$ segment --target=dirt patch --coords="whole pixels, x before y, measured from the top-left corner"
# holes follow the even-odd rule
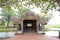
[[[8,38],[0,38],[0,40],[6,40],[10,38]]]

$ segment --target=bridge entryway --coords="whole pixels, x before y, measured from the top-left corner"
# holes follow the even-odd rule
[[[37,31],[37,27],[36,22],[38,21],[34,20],[24,20],[23,23],[23,33],[36,33]]]

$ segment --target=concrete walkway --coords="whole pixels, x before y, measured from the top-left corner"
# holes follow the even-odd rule
[[[44,33],[47,33],[45,35],[49,36],[58,37],[59,37],[59,32],[57,31],[49,31]]]
[[[31,34],[25,34],[21,35],[17,35],[14,37],[6,40],[60,40],[60,39],[52,37],[46,36],[47,35],[43,35]]]

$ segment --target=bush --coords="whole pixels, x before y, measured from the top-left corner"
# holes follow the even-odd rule
[[[0,26],[0,28],[6,28],[6,26]]]
[[[14,32],[14,28],[2,28],[1,27],[0,32]]]
[[[45,31],[49,31],[49,29],[47,28],[45,28]]]

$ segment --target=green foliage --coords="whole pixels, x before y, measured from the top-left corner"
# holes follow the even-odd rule
[[[30,5],[32,5],[35,4],[36,7],[41,8],[42,10],[41,12],[45,12],[46,13],[48,10],[56,9],[57,3],[56,3],[56,0],[31,0],[31,2],[30,1],[28,1],[28,4],[30,2]],[[29,4],[28,5],[29,5]]]
[[[20,8],[18,12],[21,14],[25,12],[27,12],[31,10],[28,8],[22,8],[21,10]]]
[[[0,22],[0,26],[2,26],[2,22]]]
[[[44,13],[40,13],[39,16],[43,18],[44,17],[47,15]]]
[[[58,24],[54,25],[54,24],[50,25],[45,25],[45,31],[49,31],[49,28],[60,28],[60,25]],[[53,31],[54,31],[54,30],[53,29]]]
[[[47,25],[44,27],[49,28],[60,28],[60,25]]]
[[[30,5],[34,6],[34,4],[37,8],[38,7],[42,9],[42,12],[46,12],[50,9],[51,11],[54,7],[55,10],[57,6],[57,4],[56,0],[0,0],[0,5],[1,3],[0,7],[1,6],[9,5],[14,7],[15,8],[21,9],[23,7],[30,7]]]
[[[0,22],[0,26],[3,26],[5,23],[6,22],[2,19]]]
[[[2,19],[3,19],[2,24],[5,20],[5,23],[7,23],[7,27],[9,27],[9,25],[12,19],[13,19],[20,16],[25,12],[29,11],[31,9],[26,8],[18,9],[18,11],[16,12],[13,10],[11,6],[7,5],[2,8],[2,12],[1,16],[3,16]],[[17,15],[16,16],[16,14],[17,14]],[[12,25],[12,24],[11,23],[11,25]]]
[[[52,13],[46,13],[48,14],[42,13],[41,13],[38,15],[42,18],[48,18],[49,21],[53,16]]]
[[[24,14],[24,12],[27,12],[31,10],[29,8],[25,8],[25,7],[21,9],[18,9],[17,14],[18,17]]]
[[[1,25],[5,25],[5,21],[2,19],[1,23],[3,24]]]
[[[3,25],[1,26],[0,24],[0,30],[1,28],[5,28],[7,27]]]
[[[7,28],[2,28],[1,27],[0,32],[14,32],[14,28],[10,28],[6,29]]]
[[[9,24],[14,15],[14,11],[13,10],[10,6],[7,5],[3,7],[2,10],[2,15],[1,13],[2,18],[6,23],[7,21],[7,27],[9,27]],[[3,24],[3,21],[2,22]]]
[[[49,31],[50,30],[46,27],[45,26],[45,31]]]

